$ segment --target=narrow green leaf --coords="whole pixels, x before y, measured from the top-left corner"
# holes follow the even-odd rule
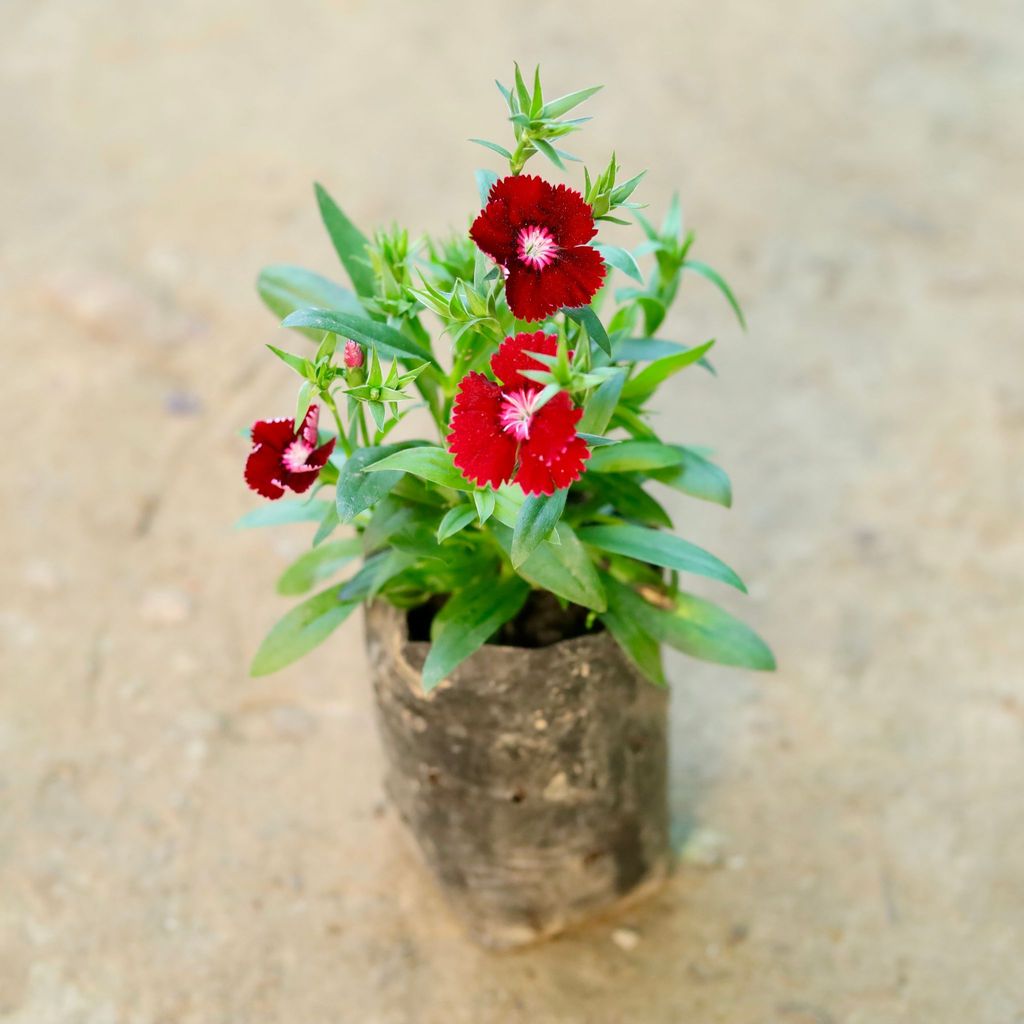
[[[568,488],[557,491],[549,496],[544,495],[528,496],[521,507],[516,520],[510,552],[512,566],[518,569],[550,534],[560,519],[565,506]]]
[[[629,524],[588,526],[578,530],[579,540],[605,551],[626,556],[646,563],[680,571],[697,574],[724,582],[745,593],[746,588],[739,576],[723,562],[702,548],[671,534]]]
[[[480,523],[484,525],[494,512],[496,504],[495,493],[491,490],[474,490],[472,494]]]
[[[625,373],[619,371],[601,383],[586,402],[584,413],[579,423],[579,430],[590,433],[601,434],[606,430],[619,400],[625,381]]]
[[[322,544],[334,531],[340,524],[337,512],[336,502],[330,502],[326,511],[315,533],[312,543],[312,547],[316,548]]]
[[[712,339],[706,343],[686,351],[655,360],[627,382],[622,393],[622,398],[644,400],[655,392],[660,384],[674,374],[691,365],[700,361],[716,342]]]
[[[257,290],[265,305],[281,319],[299,309],[313,307],[335,309],[354,315],[365,316],[365,312],[353,292],[321,276],[305,269],[288,265],[273,265],[262,269],[257,280]],[[303,334],[315,341],[319,341],[322,335],[320,331],[306,328],[300,329]]]
[[[516,62],[514,75],[515,79],[515,88],[520,110],[528,115],[531,108],[531,98],[517,62]]]
[[[285,351],[274,346],[268,344],[267,348],[283,362],[300,375],[305,377],[312,367],[308,359]]]
[[[499,628],[518,614],[530,592],[528,584],[517,576],[496,580],[486,575],[452,596],[434,618],[431,629],[431,646],[424,664],[422,678],[424,690],[429,692],[467,658],[482,646]]]
[[[482,146],[500,155],[506,159],[511,160],[512,154],[508,149],[496,143],[481,139],[475,138],[470,138],[469,141]]]
[[[330,502],[315,500],[284,499],[262,505],[243,515],[235,524],[235,529],[246,529],[266,527],[301,522],[319,522],[323,520],[325,513],[331,506]]]
[[[683,264],[683,269],[693,271],[704,277],[717,287],[729,304],[743,329],[746,330],[746,322],[740,306],[733,292],[725,280],[716,270],[700,261],[686,260]]]
[[[367,467],[367,472],[371,474],[401,470],[441,486],[462,491],[473,491],[473,486],[454,465],[451,453],[444,449],[434,446],[419,446],[398,451]]]
[[[466,504],[461,504],[450,509],[443,517],[437,531],[437,540],[439,544],[456,534],[473,522],[477,515],[476,507]]]
[[[576,91],[551,101],[543,106],[541,116],[546,119],[558,118],[574,108],[599,91],[604,86],[596,86]]]
[[[631,612],[631,608],[621,600],[620,593],[622,586],[607,576],[603,576],[609,607],[599,617],[621,648],[646,677],[658,685],[666,685],[662,662],[660,644],[642,625]]]
[[[776,664],[772,652],[760,637],[745,624],[712,603],[685,593],[679,593],[668,608],[657,606],[644,599],[635,590],[605,575],[604,584],[621,615],[631,617],[637,625],[659,641],[701,660],[765,671],[775,670]]]
[[[310,381],[306,380],[302,384],[299,390],[296,401],[296,409],[294,419],[294,424],[302,424],[316,393],[314,384]]]
[[[690,448],[680,448],[682,457],[677,468],[667,468],[663,471],[656,471],[651,474],[653,478],[666,485],[689,495],[727,507],[731,507],[732,499],[731,486],[728,475],[716,464]]]
[[[619,185],[612,192],[610,198],[613,206],[618,206],[626,202],[647,172],[643,171]]]
[[[640,268],[632,254],[626,249],[601,243],[593,243],[593,247],[597,249],[607,264],[621,271],[639,283],[643,285],[643,278]]]
[[[661,229],[661,236],[665,239],[677,239],[682,231],[682,216],[679,195],[676,191],[672,196],[668,210]]]
[[[592,560],[568,524],[563,521],[558,523],[553,535],[559,538],[559,545],[546,541],[542,542],[517,570],[521,576],[539,587],[549,590],[568,601],[602,612],[606,607],[605,595]],[[491,529],[507,553],[511,552],[512,532],[503,527],[495,525]]]
[[[543,97],[540,74],[539,63],[535,68],[533,93],[531,98],[530,113],[531,118],[538,118],[543,108]]]
[[[330,577],[362,553],[362,545],[359,538],[351,537],[325,544],[304,553],[287,568],[277,582],[277,593],[284,595],[294,595],[305,593],[318,583]]]
[[[594,341],[606,354],[611,355],[611,343],[604,327],[594,310],[589,306],[574,308],[564,307],[562,311],[569,318],[584,326],[590,339]]]
[[[596,474],[589,478],[599,497],[609,504],[619,517],[645,525],[659,526],[671,529],[673,524],[667,512],[654,498],[650,496],[636,480],[625,474]]]
[[[364,297],[374,296],[376,288],[375,275],[368,261],[368,240],[363,234],[348,218],[323,187],[317,182],[315,191],[322,219],[337,253],[347,272],[357,294]]]
[[[301,603],[286,614],[273,626],[256,653],[251,666],[251,675],[262,676],[276,671],[295,661],[323,642],[351,613],[358,606],[359,600],[341,600],[338,586],[332,586]]]
[[[354,316],[339,311],[310,308],[296,311],[285,318],[281,325],[287,327],[311,327],[324,331],[330,331],[373,348],[381,355],[386,357],[406,359],[412,358],[438,365],[432,353],[417,342],[410,339],[394,328],[367,318]]]
[[[558,168],[564,170],[565,168],[563,161],[553,146],[543,139],[535,137],[531,139],[532,144],[548,159]]]
[[[587,471],[607,473],[646,471],[667,467],[679,466],[686,458],[685,450],[681,446],[667,445],[657,441],[639,440],[627,440],[612,446],[604,447],[594,450],[587,464]]]
[[[342,600],[364,601],[371,598],[381,591],[386,584],[419,560],[418,554],[401,550],[393,549],[380,552],[368,558],[355,576],[341,587],[340,596]]]
[[[692,347],[680,343],[659,338],[625,338],[614,341],[613,349],[613,360],[625,362],[640,362],[654,360],[690,351]],[[715,369],[706,358],[702,358],[699,363],[713,374]]]

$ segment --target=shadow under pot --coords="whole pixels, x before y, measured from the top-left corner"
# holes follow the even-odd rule
[[[366,609],[366,638],[386,763],[386,790],[426,864],[475,941],[492,948],[511,948],[541,939],[655,889],[670,871],[667,771],[668,693],[642,678],[607,632],[590,632],[538,646],[484,645],[429,694],[423,692],[420,674],[430,643],[410,638],[410,616],[379,600]],[[538,623],[526,633],[548,640]],[[514,644],[530,639],[513,631],[508,636]],[[427,632],[412,612],[413,631]]]

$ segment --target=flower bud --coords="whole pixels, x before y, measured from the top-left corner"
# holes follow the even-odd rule
[[[362,367],[364,363],[364,353],[359,344],[352,340],[348,340],[345,345],[343,357],[345,365],[350,369],[354,369]]]

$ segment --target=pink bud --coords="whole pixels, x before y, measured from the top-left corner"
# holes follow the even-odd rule
[[[362,367],[364,363],[364,353],[359,344],[352,340],[348,340],[345,345],[343,358],[346,366],[351,369]]]

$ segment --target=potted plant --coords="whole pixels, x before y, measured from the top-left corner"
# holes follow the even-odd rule
[[[694,573],[742,590],[740,578],[717,557],[670,532],[672,523],[650,483],[729,506],[729,478],[702,451],[658,437],[645,411],[657,389],[689,366],[710,369],[711,340],[691,347],[658,336],[685,274],[701,275],[719,289],[742,323],[740,308],[723,278],[692,256],[693,234],[682,230],[677,199],[657,228],[634,199],[642,173],[621,181],[615,156],[596,178],[584,170],[581,190],[523,172],[536,155],[565,170],[562,140],[588,120],[573,115],[596,87],[546,101],[538,73],[528,87],[517,66],[512,88],[503,88],[514,148],[475,139],[509,164],[507,173],[477,172],[480,206],[467,234],[413,243],[403,228],[363,235],[320,185],[315,189],[325,227],[351,282],[351,291],[307,270],[275,265],[260,274],[258,289],[266,304],[309,344],[269,349],[300,378],[295,416],[256,422],[244,479],[271,503],[245,517],[243,525],[315,522],[311,548],[282,574],[278,591],[306,597],[272,627],[252,663],[257,676],[283,668],[322,642],[361,604],[392,801],[436,877],[478,941],[501,948],[529,941],[653,887],[670,870],[667,801],[667,694],[660,653],[665,644],[698,658],[755,669],[773,669],[772,653],[754,632],[723,610],[683,589],[682,578]],[[633,253],[605,239],[632,216],[647,239]],[[646,275],[637,258],[654,258]]]

